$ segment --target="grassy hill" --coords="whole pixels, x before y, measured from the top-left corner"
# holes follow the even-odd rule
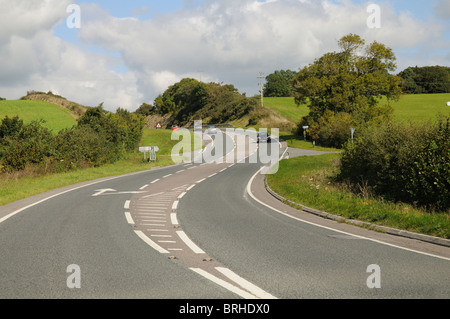
[[[404,121],[408,121],[435,120],[438,114],[450,115],[450,108],[445,104],[450,101],[450,94],[428,94],[406,95],[402,96],[398,102],[391,102],[391,104],[394,109],[394,116],[397,120]],[[295,123],[299,122],[302,117],[308,114],[309,110],[305,105],[298,106],[296,105],[293,97],[281,98],[264,98],[264,105],[277,111],[291,121]],[[383,99],[381,103],[387,103],[387,99]]]
[[[13,101],[0,101],[0,120],[7,116],[11,117],[18,116],[26,123],[29,123],[36,120],[44,120],[45,122],[44,126],[50,129],[55,133],[56,133],[65,128],[71,127],[77,123],[75,117],[71,111],[65,108],[43,101],[21,100],[17,100]]]

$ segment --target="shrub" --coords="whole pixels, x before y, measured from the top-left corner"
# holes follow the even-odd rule
[[[44,158],[53,156],[55,151],[54,148],[54,139],[51,131],[43,127],[40,122],[34,121],[29,124],[23,125],[18,129],[2,139],[2,159],[3,169],[7,171],[19,170],[23,170],[27,163],[37,164],[43,162]]]
[[[379,127],[371,127],[361,131],[353,144],[349,142],[345,145],[341,162],[341,171],[338,179],[349,181],[352,185],[357,185],[363,182],[370,186],[374,193],[390,200],[407,202],[426,207],[430,210],[445,211],[449,210],[450,168],[450,158],[449,149],[450,145],[449,118],[434,123],[407,125],[389,122],[383,124]]]

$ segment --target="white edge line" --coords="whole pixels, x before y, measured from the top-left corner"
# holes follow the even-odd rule
[[[241,277],[229,269],[227,268],[220,267],[216,267],[215,269],[222,273],[222,274],[239,285],[243,288],[249,291],[254,295],[259,298],[264,299],[277,299],[277,298],[258,287],[245,279]]]
[[[127,200],[124,205],[125,210],[126,209],[129,209],[130,207],[130,205],[131,201],[129,200]]]
[[[178,231],[176,232],[180,238],[194,253],[199,254],[205,254],[205,252],[194,243],[191,240],[186,234],[184,231]]]
[[[347,235],[352,236],[356,238],[368,240],[377,243],[396,248],[416,253],[445,260],[450,261],[450,258],[423,252],[416,250],[396,245],[388,243],[378,240],[362,236],[357,235],[325,226],[321,225],[298,218],[289,214],[283,212],[261,201],[254,196],[251,190],[251,186],[255,178],[260,172],[262,168],[256,172],[252,177],[249,182],[247,186],[247,192],[255,201],[268,208],[278,213],[288,217],[295,220],[308,224],[325,229],[335,232]]]
[[[257,297],[233,285],[209,273],[199,268],[189,268],[193,271],[207,279],[213,282],[234,293],[240,296],[245,299],[257,299]]]
[[[153,181],[152,180],[151,184],[154,184],[158,182],[159,181],[161,180],[159,179],[157,179]]]
[[[141,231],[135,231],[136,234],[146,243],[153,248],[159,252],[163,254],[169,254],[169,252],[168,251],[164,249],[149,238]]]
[[[138,190],[142,190],[148,187],[150,185],[147,184],[143,186]]]
[[[178,200],[180,200],[188,193],[184,192],[178,196]]]
[[[196,184],[202,183],[202,182],[206,180],[206,178],[202,179],[196,182]]]
[[[125,214],[127,221],[130,225],[135,225],[135,223],[130,213],[129,212],[125,212]]]
[[[172,206],[172,210],[177,210],[179,202],[178,200],[174,202]]]

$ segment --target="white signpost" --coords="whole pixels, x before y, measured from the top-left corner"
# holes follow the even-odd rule
[[[149,162],[152,161],[156,161],[156,154],[159,150],[159,147],[157,146],[150,146],[146,147],[140,147],[139,150],[140,152],[144,153],[144,161],[146,158],[146,153],[149,153]]]

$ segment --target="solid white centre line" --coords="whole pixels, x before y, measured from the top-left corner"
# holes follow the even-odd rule
[[[215,269],[217,270],[233,281],[240,285],[243,288],[249,291],[253,294],[259,298],[264,299],[275,299],[277,298],[270,294],[253,284],[238,275],[229,269],[221,267],[216,267]]]
[[[184,231],[179,231],[175,232],[177,233],[181,240],[183,240],[185,243],[194,253],[199,254],[205,254],[205,252],[194,243],[189,238]]]
[[[257,297],[221,279],[199,268],[189,268],[193,271],[213,282],[236,294],[246,299],[257,299]]]

